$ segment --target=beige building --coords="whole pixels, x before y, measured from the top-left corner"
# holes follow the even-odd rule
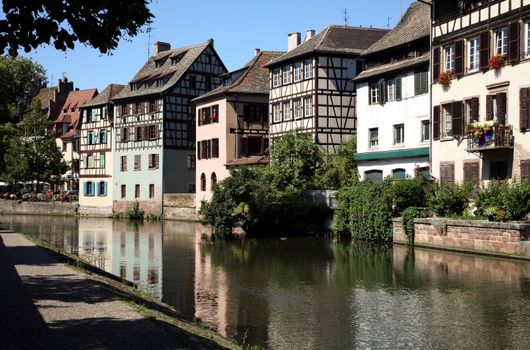
[[[112,216],[113,202],[113,188],[112,179],[113,163],[112,152],[113,138],[112,127],[114,119],[114,105],[110,100],[123,89],[124,85],[110,84],[97,96],[91,101],[83,106],[81,110],[82,121],[80,129],[80,176],[80,188],[79,201],[81,214],[94,215]]]
[[[213,185],[227,177],[229,173],[227,166],[245,164],[260,164],[267,163],[266,152],[268,145],[268,132],[269,128],[268,115],[269,71],[262,66],[281,56],[282,52],[256,51],[256,55],[242,68],[223,75],[223,85],[193,100],[196,106],[197,123],[196,127],[197,149],[196,182],[196,209],[200,209],[201,201],[210,199]]]
[[[432,88],[433,113],[432,118],[432,174],[443,183],[484,180],[528,179],[530,171],[530,135],[526,132],[529,128],[530,64],[530,0],[472,1],[463,9],[459,8],[456,1],[433,1],[432,56],[433,83]]]

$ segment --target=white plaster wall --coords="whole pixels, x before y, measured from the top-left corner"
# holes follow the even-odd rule
[[[523,87],[530,87],[530,60],[525,60],[514,66],[506,65],[497,72],[493,70],[466,75],[460,79],[453,79],[449,88],[445,90],[440,84],[433,84],[432,88],[433,96],[433,106],[467,99],[473,97],[479,97],[479,114],[480,120],[485,120],[486,106],[486,96],[500,91],[507,92],[507,108],[506,123],[513,125],[515,148],[513,154],[513,177],[519,177],[519,159],[530,159],[530,133],[522,133],[519,128],[519,90]],[[439,179],[440,162],[449,161],[455,161],[455,180],[461,182],[463,179],[463,160],[480,160],[480,175],[482,179],[490,173],[477,154],[466,152],[467,140],[457,140],[450,138],[445,140],[433,141],[432,158],[432,174]],[[508,87],[503,87],[499,89],[488,89],[487,85],[509,83]]]
[[[368,161],[358,162],[358,170],[359,176],[361,180],[365,180],[365,172],[371,170],[379,170],[383,171],[383,178],[390,177],[392,176],[392,171],[395,169],[405,169],[407,178],[413,178],[415,173],[415,169],[419,167],[425,167],[429,166],[428,159],[425,157],[419,157],[417,158],[412,158],[392,159],[388,160]]]

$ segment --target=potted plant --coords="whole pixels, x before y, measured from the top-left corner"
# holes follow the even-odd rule
[[[498,70],[504,65],[506,60],[506,56],[502,54],[498,54],[500,55],[491,56],[488,61],[488,67],[491,69]]]
[[[442,86],[447,86],[451,83],[452,77],[452,72],[450,71],[446,71],[439,74],[439,84],[444,85]]]

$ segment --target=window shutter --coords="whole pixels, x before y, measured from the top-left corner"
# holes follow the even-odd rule
[[[530,160],[521,160],[520,163],[521,181],[526,181],[530,180]]]
[[[452,135],[455,136],[463,136],[463,112],[462,103],[461,101],[457,101],[452,103]]]
[[[402,98],[402,78],[403,77],[399,76],[395,78],[396,90],[396,100],[400,101]]]
[[[502,92],[496,94],[497,110],[497,120],[500,125],[505,125],[506,123],[506,93]]]
[[[464,163],[463,167],[464,173],[464,181],[467,182],[473,182],[478,184],[479,180],[479,163],[477,162],[470,162],[468,163]]]
[[[482,32],[480,35],[480,54],[479,59],[480,65],[480,69],[488,69],[488,63],[490,52],[490,33],[491,32],[487,31],[486,32]]]
[[[433,135],[433,140],[439,140],[440,136],[440,106],[434,106],[433,113],[433,125],[432,129]]]
[[[201,160],[201,142],[199,141],[197,141],[197,159],[200,160]]]
[[[448,183],[453,184],[454,182],[454,164],[441,164],[440,167],[441,182],[444,183]]]
[[[384,79],[380,79],[378,83],[378,89],[380,101],[378,101],[382,104],[384,104],[386,101],[386,93],[385,95],[386,89],[386,84]]]
[[[145,140],[149,140],[149,126],[144,126],[143,129],[143,135],[144,133],[143,138]]]
[[[493,118],[493,95],[487,95],[486,100],[486,120],[492,120]]]
[[[415,72],[414,77],[414,94],[415,96],[419,95],[421,90],[420,91],[421,79],[421,73],[417,72]]]
[[[84,156],[84,168],[87,169],[88,169],[88,156],[86,153]]]
[[[437,83],[439,79],[440,71],[440,55],[441,55],[440,51],[440,47],[437,47],[433,49],[432,67],[432,71],[433,77],[432,79],[434,83]]]
[[[520,22],[513,22],[509,24],[508,31],[508,61],[513,63],[519,61],[520,55]]]
[[[155,169],[158,169],[159,167],[159,156],[157,153],[155,156],[155,162],[154,166],[155,164]]]
[[[100,155],[100,168],[105,168],[105,154],[103,153],[101,154]]]
[[[530,89],[526,88],[521,88],[520,91],[520,130],[524,130],[528,129],[530,116],[529,115],[529,100],[530,98],[529,93]]]
[[[84,182],[83,185],[83,195],[86,196],[87,196],[87,182]]]
[[[464,41],[462,40],[457,40],[454,45],[455,49],[455,55],[454,59],[455,65],[454,67],[456,77],[460,77],[463,75],[464,69]]]
[[[471,99],[471,118],[472,122],[478,121],[479,119],[479,98],[476,97]]]

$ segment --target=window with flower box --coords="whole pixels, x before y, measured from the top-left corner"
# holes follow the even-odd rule
[[[468,72],[473,72],[478,70],[480,65],[479,54],[480,56],[480,38],[477,36],[467,40],[467,68]]]
[[[454,47],[455,46],[451,45],[444,48],[444,67],[445,71],[453,71],[455,62],[454,60],[455,54]]]
[[[494,32],[494,53],[497,55],[506,55],[508,52],[508,27],[504,27],[499,29]]]

